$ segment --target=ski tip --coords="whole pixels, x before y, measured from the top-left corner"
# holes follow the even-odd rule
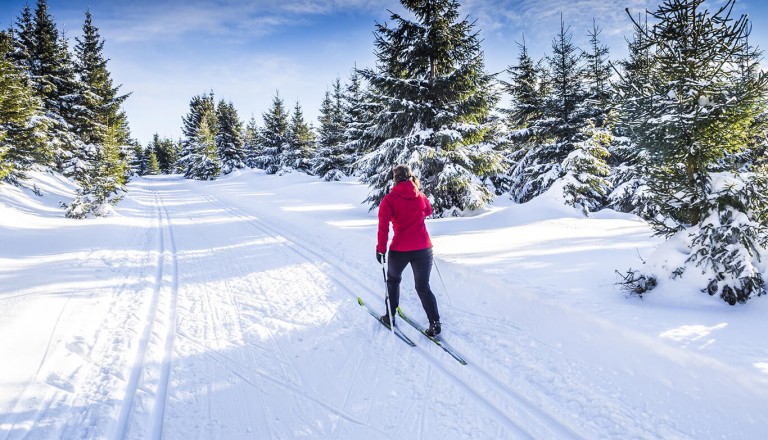
[[[357,300],[358,304],[362,306],[364,304],[362,299],[359,297],[357,297]]]

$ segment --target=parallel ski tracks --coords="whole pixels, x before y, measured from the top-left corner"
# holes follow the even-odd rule
[[[142,433],[139,437],[158,439],[162,437],[166,403],[171,369],[174,343],[176,335],[177,303],[179,284],[179,274],[176,241],[170,216],[160,194],[152,186],[150,181],[149,188],[154,197],[155,223],[158,236],[156,250],[157,254],[153,292],[139,344],[127,382],[125,394],[115,430],[115,438],[126,438],[136,416],[144,418],[145,423],[137,424],[141,426],[149,426],[148,431]],[[157,368],[147,364],[147,356],[153,346],[151,339],[154,333],[162,335],[162,340],[153,345],[159,345],[162,351],[162,359],[159,365],[159,375],[155,381],[149,380],[148,368]],[[139,415],[137,409],[140,405],[138,399],[140,391],[147,393],[151,402],[150,413]]]
[[[430,364],[453,382],[496,417],[517,438],[536,438],[577,439],[581,437],[555,418],[542,410],[535,404],[496,378],[485,369],[469,359],[470,365],[457,367],[463,370],[469,369],[475,373],[475,377],[486,383],[486,389],[477,390],[456,372],[454,368],[449,368],[436,357],[444,354],[441,349],[438,356],[434,348],[426,349],[422,344],[413,349],[430,362]],[[243,212],[223,202],[212,195],[200,193],[205,199],[272,237],[285,237],[288,241],[283,244],[290,250],[316,265],[321,262],[333,268],[335,281],[353,298],[359,296],[362,291],[366,291],[372,297],[380,298],[381,293],[377,293],[344,267],[333,261],[320,252],[302,244],[299,237],[267,220]],[[487,393],[498,393],[505,397],[507,402],[515,406],[518,418],[527,418],[537,421],[540,429],[526,429],[509,414],[484,395]]]

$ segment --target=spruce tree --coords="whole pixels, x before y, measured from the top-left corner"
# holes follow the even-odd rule
[[[585,85],[585,72],[582,65],[583,55],[573,43],[573,34],[565,24],[561,16],[560,31],[552,43],[553,54],[548,58],[550,71],[551,91],[544,103],[545,115],[549,120],[544,129],[558,143],[563,144],[575,139],[581,140],[580,134],[585,126],[585,120],[588,116],[581,112],[587,93]]]
[[[19,184],[26,178],[25,171],[29,170],[33,164],[48,162],[41,153],[45,151],[45,145],[40,136],[45,127],[38,123],[40,111],[40,103],[26,80],[26,76],[13,62],[13,41],[9,34],[0,31],[0,180],[4,180],[12,183]]]
[[[237,112],[232,102],[226,102],[221,99],[216,110],[218,129],[215,138],[216,146],[221,163],[221,169],[223,176],[234,171],[245,167],[245,153],[243,139],[243,128]]]
[[[547,92],[546,71],[530,57],[524,39],[522,43],[518,43],[519,51],[517,65],[509,66],[506,70],[510,80],[501,82],[502,88],[512,98],[512,107],[503,111],[506,115],[506,123],[515,141],[524,144],[535,137],[534,122],[540,119],[543,115],[543,102]]]
[[[680,237],[673,243],[686,243],[689,248],[685,264],[676,268],[656,268],[679,276],[692,266],[702,271],[710,281],[703,289],[711,295],[717,295],[730,304],[741,303],[766,292],[760,262],[767,257],[768,231],[762,222],[767,216],[765,197],[768,179],[763,173],[741,173],[730,158],[743,153],[753,139],[750,129],[765,111],[768,79],[762,72],[749,75],[742,75],[743,57],[755,56],[746,42],[749,29],[747,16],[733,17],[734,0],[728,0],[713,13],[703,7],[703,0],[666,0],[652,15],[656,24],[644,35],[653,51],[654,61],[650,85],[644,92],[650,105],[644,106],[640,114],[645,130],[634,132],[636,142],[650,153],[652,176],[648,185],[662,213],[652,224],[658,234]],[[635,23],[638,33],[644,29]]]
[[[199,126],[195,134],[189,142],[189,154],[187,160],[187,167],[185,173],[185,178],[200,180],[215,180],[221,172],[221,164],[219,159],[215,141],[215,130],[210,127],[210,118],[202,118]]]
[[[541,118],[529,122],[535,135],[535,143],[529,147],[515,165],[510,175],[512,198],[519,202],[526,202],[548,190],[552,185],[566,174],[564,163],[577,144],[587,139],[584,130],[587,126],[588,115],[584,111],[584,105],[587,95],[585,89],[583,69],[581,65],[582,55],[572,41],[574,36],[561,17],[560,30],[552,43],[553,54],[548,57],[548,93],[543,97]]]
[[[574,138],[574,148],[562,164],[564,185],[563,192],[566,204],[580,208],[585,215],[602,209],[606,202],[606,197],[611,187],[611,183],[607,178],[611,172],[608,163],[610,155],[609,150],[614,141],[611,131],[613,122],[611,102],[610,67],[608,63],[609,48],[600,42],[599,37],[601,31],[593,18],[593,28],[588,32],[590,49],[582,54],[584,65],[582,69],[584,99],[580,99],[574,112],[576,124],[582,124],[581,139]]]
[[[12,57],[16,66],[22,70],[28,80],[29,80],[32,74],[33,55],[35,52],[34,20],[28,2],[24,7],[21,14],[17,19],[13,31],[14,45],[14,49]]]
[[[117,133],[116,141],[121,144],[126,143],[130,134],[124,130],[126,117],[121,108],[122,103],[128,98],[129,94],[118,95],[120,86],[114,86],[110,73],[107,68],[107,60],[103,54],[104,41],[101,37],[98,28],[93,24],[91,12],[87,11],[82,30],[82,38],[76,38],[77,43],[74,49],[76,57],[74,65],[79,79],[79,92],[77,96],[76,122],[73,128],[74,132],[86,143],[94,143],[99,144],[104,142],[110,129]]]
[[[183,140],[177,168],[188,178],[201,178],[197,175],[204,175],[202,179],[207,180],[210,176],[205,172],[198,174],[203,168],[210,171],[210,168],[199,166],[203,155],[208,159],[218,161],[217,154],[209,154],[206,136],[210,134],[215,140],[215,130],[218,124],[213,93],[206,94],[194,96],[191,100],[189,113],[182,118],[182,126]],[[200,132],[204,123],[206,135],[201,137]]]
[[[358,174],[355,165],[366,153],[364,140],[366,128],[373,114],[370,104],[371,99],[364,79],[356,67],[352,72],[344,94],[343,121],[344,129],[343,138],[344,142],[343,149],[347,156],[347,168],[344,172],[348,175]]]
[[[504,172],[493,177],[495,187],[501,193],[523,186],[524,182],[518,181],[524,174],[520,173],[516,166],[532,147],[542,140],[538,122],[542,120],[544,113],[543,103],[548,91],[548,86],[545,69],[531,58],[524,39],[522,43],[518,43],[519,51],[517,64],[508,67],[506,71],[509,76],[509,81],[501,81],[502,88],[511,98],[511,108],[501,110],[506,116],[506,133],[503,140],[505,144],[504,153]]]
[[[311,159],[314,153],[315,143],[315,137],[310,128],[304,120],[303,112],[299,102],[297,100],[288,127],[288,147],[283,152],[281,159],[281,164],[284,169],[288,169],[297,170],[309,174],[311,173],[312,165]]]
[[[595,127],[591,121],[585,131],[585,140],[576,143],[574,149],[563,162],[563,193],[566,204],[580,209],[585,215],[600,210],[604,205],[606,196],[611,185],[607,178],[610,171],[606,161],[609,155],[608,147],[614,139],[608,129]]]
[[[254,116],[252,116],[245,128],[243,140],[244,144],[245,158],[245,165],[251,168],[255,168],[259,167],[258,158],[262,155],[261,150],[260,130]]]
[[[344,117],[342,103],[340,80],[337,79],[334,85],[334,92],[327,91],[321,106],[319,120],[320,125],[318,131],[317,147],[313,161],[313,173],[328,181],[339,180],[345,176],[350,160],[344,148],[345,142],[343,121]]]
[[[281,168],[281,159],[283,152],[287,147],[288,139],[288,116],[285,109],[283,101],[277,92],[273,99],[272,106],[268,111],[263,114],[264,126],[260,133],[260,147],[261,153],[257,160],[258,167],[263,169],[268,174],[276,174]]]
[[[658,210],[651,197],[648,189],[649,165],[649,155],[647,151],[636,144],[636,139],[644,130],[643,125],[645,121],[641,116],[644,108],[651,104],[649,91],[654,61],[650,49],[650,45],[645,42],[648,29],[647,19],[642,20],[638,17],[639,30],[634,30],[632,39],[628,41],[628,58],[617,63],[619,67],[616,71],[618,78],[614,85],[615,93],[613,98],[618,117],[614,129],[617,138],[610,148],[612,163],[612,169],[609,180],[613,189],[608,196],[607,207],[623,212],[633,213],[650,220],[657,215]]]
[[[104,142],[99,145],[87,144],[80,150],[78,160],[73,163],[76,169],[75,177],[80,185],[77,196],[67,207],[66,216],[72,218],[84,218],[91,215],[98,216],[110,215],[112,206],[121,200],[125,192],[125,177],[128,173],[128,163],[122,155],[118,141],[121,135],[115,126],[107,132]]]
[[[172,174],[176,170],[175,165],[178,159],[178,146],[172,139],[162,138],[155,132],[153,139],[148,147],[154,150],[160,172],[164,174]]]
[[[585,117],[591,120],[591,124],[598,129],[607,127],[611,105],[612,89],[610,81],[611,75],[611,67],[609,63],[609,48],[600,42],[600,35],[602,31],[593,18],[593,28],[588,31],[589,41],[589,50],[583,53],[583,58],[585,63],[584,72],[584,79],[586,90],[586,98],[583,104],[585,108]]]
[[[501,159],[490,144],[489,114],[498,99],[491,86],[493,79],[485,71],[480,41],[472,23],[459,19],[459,4],[454,0],[401,0],[402,4],[415,19],[410,19],[395,13],[391,15],[395,27],[378,24],[375,39],[378,68],[360,71],[371,87],[378,108],[369,128],[371,135],[367,141],[371,151],[361,162],[363,179],[372,189],[366,201],[375,209],[390,188],[392,167],[400,163],[408,164],[420,178],[424,192],[432,199],[435,216],[458,215],[464,211],[478,209],[490,202],[492,194],[481,179],[500,170]]]
[[[30,83],[41,101],[46,123],[46,136],[48,143],[45,154],[50,150],[55,166],[68,175],[83,165],[72,162],[78,160],[76,156],[81,154],[82,143],[72,131],[71,126],[75,123],[76,101],[78,86],[73,63],[66,39],[59,33],[52,16],[48,13],[46,0],[39,0],[35,9],[31,34],[31,42],[25,41],[29,37],[28,20],[24,14],[19,21],[20,28],[17,33],[20,39],[17,46],[29,51]]]

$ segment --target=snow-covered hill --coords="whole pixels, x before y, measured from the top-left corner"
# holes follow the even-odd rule
[[[134,179],[115,217],[68,221],[56,205],[73,194],[66,180],[49,175],[35,175],[44,196],[0,185],[0,432],[0,439],[39,438],[186,438],[257,439],[335,438],[554,439],[575,438],[762,439],[768,426],[768,302],[760,297],[735,308],[702,293],[685,280],[662,284],[643,299],[629,298],[615,287],[616,272],[639,266],[659,242],[645,223],[632,216],[605,211],[588,218],[545,197],[520,206],[501,198],[490,209],[474,217],[428,220],[437,258],[431,281],[440,305],[445,338],[470,361],[464,367],[408,326],[402,329],[419,344],[412,349],[391,335],[357,305],[357,295],[383,310],[384,282],[374,254],[376,214],[360,204],[368,189],[355,181],[329,183],[301,175],[269,176],[253,170],[211,182],[188,181],[174,175]],[[401,307],[425,322],[407,270]]]

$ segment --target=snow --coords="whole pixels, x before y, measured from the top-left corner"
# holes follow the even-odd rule
[[[4,184],[0,189],[0,341],[0,438],[169,438],[284,439],[309,438],[433,438],[460,439],[516,438],[728,439],[763,438],[768,419],[767,299],[758,298],[736,307],[698,291],[693,279],[663,280],[641,300],[617,289],[617,273],[639,265],[662,243],[638,217],[605,210],[586,218],[551,192],[519,206],[501,197],[489,208],[471,217],[428,220],[437,259],[431,282],[440,306],[445,338],[470,361],[464,367],[402,322],[403,329],[419,345],[412,349],[395,338],[357,305],[357,295],[383,311],[383,275],[374,257],[376,214],[361,203],[369,188],[355,181],[326,182],[297,173],[276,176],[257,171],[241,171],[212,182],[186,180],[177,175],[136,178],[111,218],[67,220],[58,204],[74,198],[74,186],[56,175],[32,173],[44,197]],[[406,270],[401,306],[422,322],[426,321]]]

